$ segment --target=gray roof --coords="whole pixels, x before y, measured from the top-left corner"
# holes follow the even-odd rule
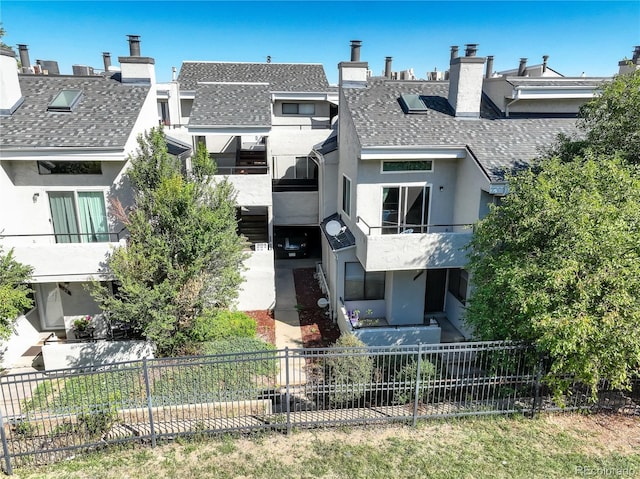
[[[329,90],[329,86],[322,64],[290,64],[268,63],[237,63],[215,62],[183,62],[178,78],[182,90],[195,90],[198,82],[261,82],[270,84],[270,91],[303,92],[325,92]]]
[[[575,118],[521,117],[504,118],[486,102],[482,101],[481,116],[478,120],[456,119],[447,101],[449,83],[420,81],[402,82],[373,80],[366,88],[345,89],[345,97],[361,146],[464,147],[468,148],[477,159],[492,181],[503,179],[503,173],[522,166],[537,156],[543,148],[550,146],[561,132],[569,136],[576,132]],[[426,112],[419,114],[405,114],[397,100],[404,94],[414,94],[422,96],[428,107]]]
[[[0,147],[40,148],[64,147],[73,148],[123,148],[128,140],[143,104],[149,92],[149,86],[133,85],[124,85],[116,81],[99,76],[91,77],[31,75],[20,75],[19,80],[25,102],[10,116],[0,118]],[[47,111],[48,105],[61,89],[82,89],[82,96],[72,112],[56,113]]]
[[[271,106],[269,88],[268,84],[255,84],[234,83],[230,84],[197,84],[195,97],[189,121],[189,126],[271,126]]]

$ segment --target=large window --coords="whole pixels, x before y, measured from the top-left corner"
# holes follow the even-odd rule
[[[73,174],[85,174],[98,175],[102,173],[101,167],[101,163],[97,161],[86,161],[82,162],[70,161],[45,161],[37,161],[39,175]]]
[[[457,268],[452,268],[454,269],[449,269],[448,291],[460,301],[463,303],[465,302],[467,297],[468,281],[468,272],[465,270]]]
[[[285,114],[308,115],[315,115],[315,104],[311,103],[282,103],[282,113]]]
[[[423,233],[427,232],[428,217],[430,190],[429,186],[394,186],[394,187],[383,187],[382,210],[382,233],[387,234],[410,233]]]
[[[103,191],[95,192],[49,192],[49,200],[56,243],[105,242],[109,240],[107,217]]]
[[[342,185],[343,189],[342,194],[342,209],[345,214],[350,217],[351,215],[351,183],[350,179],[343,175],[343,181]]]
[[[385,281],[385,272],[366,272],[363,268],[360,263],[356,262],[345,262],[344,297],[345,301],[354,300],[375,300],[384,299]]]

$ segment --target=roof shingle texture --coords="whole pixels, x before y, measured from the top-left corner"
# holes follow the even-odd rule
[[[196,93],[189,121],[189,126],[271,126],[271,107],[269,86],[265,84],[239,84],[201,84],[196,87]]]
[[[11,116],[0,118],[0,147],[39,148],[120,148],[125,146],[151,87],[140,85],[124,85],[116,81],[99,76],[93,77],[84,77],[29,75],[21,75],[19,79],[24,102]],[[82,97],[71,112],[56,113],[47,111],[48,105],[61,89],[82,89]]]
[[[526,118],[504,118],[483,102],[479,119],[456,119],[448,103],[448,82],[396,82],[380,80],[372,80],[367,88],[345,89],[345,97],[360,143],[362,147],[389,146],[468,147],[492,180],[502,180],[504,172],[522,167],[539,155],[542,149],[551,146],[560,133],[570,135],[576,132],[575,119],[546,117]],[[429,108],[424,114],[405,114],[397,100],[404,94],[415,94],[423,97]]]
[[[314,92],[326,92],[329,88],[323,66],[319,64],[290,64],[268,63],[236,63],[214,62],[183,62],[178,78],[182,90],[195,90],[198,82],[254,82],[269,83],[271,92],[281,91]]]

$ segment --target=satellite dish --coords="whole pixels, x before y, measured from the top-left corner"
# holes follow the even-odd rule
[[[334,237],[338,235],[342,232],[342,227],[341,223],[335,220],[331,220],[326,224],[325,229],[326,231],[329,235]]]
[[[329,302],[327,298],[323,297],[322,297],[318,299],[317,303],[318,307],[323,308],[324,308],[329,305]]]

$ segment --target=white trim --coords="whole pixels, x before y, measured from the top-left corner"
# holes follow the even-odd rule
[[[342,194],[340,203],[341,211],[350,219],[352,218],[353,202],[353,194],[352,196],[353,188],[353,183],[350,177],[343,173],[342,175],[343,179],[341,183]],[[349,182],[349,212],[344,211],[344,205],[345,201],[344,190],[344,181],[345,177]]]
[[[360,160],[410,160],[433,159],[454,159],[465,158],[467,155],[467,150],[465,146],[455,147],[451,148],[422,146],[400,147],[376,146],[366,147],[361,149]]]

